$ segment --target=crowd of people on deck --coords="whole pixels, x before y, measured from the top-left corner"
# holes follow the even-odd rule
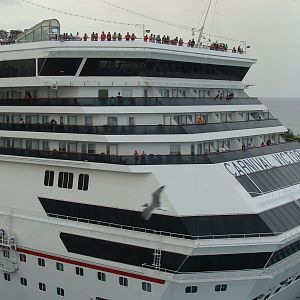
[[[14,44],[17,37],[17,35],[21,33],[21,31],[17,30],[12,30],[9,32],[8,32],[4,30],[0,30],[0,45],[5,45]]]
[[[137,39],[142,40],[133,33],[127,32],[124,36],[120,33],[114,32],[107,32],[102,31],[101,33],[93,32],[89,35],[85,33],[82,38],[78,31],[76,35],[64,33],[58,37],[59,40],[64,41],[123,41],[121,40],[130,41],[134,41]],[[197,47],[196,42],[194,38],[185,43],[183,39],[178,37],[172,38],[168,35],[144,34],[143,41],[145,42],[170,45],[183,46],[185,45],[192,48]],[[223,43],[214,42],[209,45],[200,44],[199,47],[203,48],[207,48],[211,50],[227,52],[229,49],[227,44]],[[237,48],[233,46],[232,53],[239,53],[241,54],[245,52],[240,45]]]

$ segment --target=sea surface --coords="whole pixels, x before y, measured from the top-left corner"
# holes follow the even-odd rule
[[[294,134],[299,134],[300,136],[300,98],[260,98],[260,99],[269,109],[272,114],[282,122],[284,126],[293,130]]]

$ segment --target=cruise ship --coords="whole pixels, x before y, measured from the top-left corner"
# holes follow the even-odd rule
[[[294,300],[300,297],[300,143],[285,141],[286,127],[274,117],[259,99],[247,95],[245,77],[256,60],[249,57],[249,53],[215,45],[187,44],[146,42],[142,39],[115,41],[66,40],[60,38],[60,23],[53,19],[46,20],[19,34],[15,43],[0,46],[0,236],[0,281],[1,299],[44,300],[62,299],[71,300],[200,300]]]

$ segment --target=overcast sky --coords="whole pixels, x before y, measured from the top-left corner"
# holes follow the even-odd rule
[[[258,59],[258,63],[254,66],[245,79],[246,84],[256,84],[247,91],[251,96],[278,97],[300,97],[300,19],[299,15],[300,9],[300,0],[218,0],[214,0],[206,26],[205,32],[228,37],[239,40],[246,40],[251,47],[248,52],[250,56]],[[114,25],[72,17],[33,6],[21,0],[0,0],[1,15],[0,28],[7,29],[21,29],[28,28],[44,19],[56,18],[60,21],[63,32],[72,32],[89,33],[93,31],[134,31],[139,37],[142,33],[141,29],[131,26]],[[113,20],[128,23],[145,24],[153,33],[168,34],[176,36],[181,36],[186,40],[192,37],[189,30],[181,29],[130,14],[112,7],[98,0],[28,0],[34,3],[80,15]],[[121,6],[152,17],[187,27],[198,27],[202,24],[208,0],[106,0],[110,3]],[[213,4],[218,1],[218,10]],[[235,42],[230,45],[234,46]]]

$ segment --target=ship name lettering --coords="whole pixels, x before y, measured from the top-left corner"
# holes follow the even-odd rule
[[[300,163],[300,149],[295,149],[297,150],[286,151],[269,155],[257,157],[253,157],[235,161],[224,163],[224,167],[226,168],[228,172],[235,176],[240,176],[262,171],[279,167],[291,164]]]

